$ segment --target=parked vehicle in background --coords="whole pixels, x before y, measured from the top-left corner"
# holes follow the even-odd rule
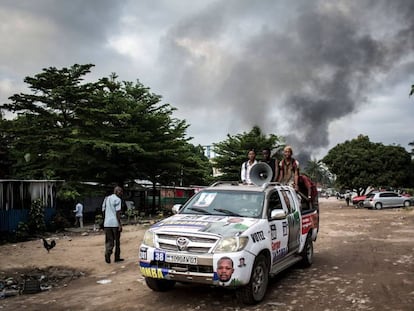
[[[369,207],[365,205],[365,201],[367,198],[367,196],[371,196],[371,195],[376,193],[380,191],[378,191],[370,190],[369,192],[365,194],[360,196],[356,196],[352,197],[352,204],[356,207],[354,208],[358,208]]]
[[[371,206],[369,202],[369,200],[373,198],[376,193],[377,192],[371,192],[373,193],[368,193],[366,196],[365,200],[360,204],[360,207],[371,208]]]
[[[352,198],[352,203],[355,207],[356,208],[360,208],[364,207],[364,202],[366,199],[366,195],[362,195],[360,196],[356,196]]]
[[[402,193],[401,195],[405,197],[408,197],[410,200],[411,205],[414,205],[414,196],[410,195],[412,194],[406,193]]]
[[[373,209],[377,209],[377,210],[381,209],[385,207],[403,207],[401,206],[407,207],[411,205],[411,200],[412,198],[398,194],[398,193],[390,191],[383,191],[385,192],[380,192],[368,194],[364,202],[364,206]]]
[[[345,194],[340,192],[336,192],[336,198],[339,199],[345,199]]]

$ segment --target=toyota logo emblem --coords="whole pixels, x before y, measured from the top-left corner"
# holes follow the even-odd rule
[[[187,247],[190,241],[188,238],[184,237],[178,237],[176,241],[176,244],[179,250],[181,251],[186,250]]]

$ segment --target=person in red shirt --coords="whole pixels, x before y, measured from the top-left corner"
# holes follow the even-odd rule
[[[306,175],[301,174],[298,178],[298,191],[303,200],[301,201],[304,203],[301,208],[307,207],[307,209],[311,209],[316,208],[317,191],[316,187],[310,178]]]

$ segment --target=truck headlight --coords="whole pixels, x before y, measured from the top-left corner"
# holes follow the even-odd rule
[[[222,238],[218,244],[215,250],[216,253],[233,252],[235,252],[240,251],[244,249],[248,242],[248,237],[246,236],[242,236],[240,237],[230,237]]]
[[[155,236],[153,232],[149,230],[147,230],[144,235],[143,240],[143,244],[147,246],[154,247],[155,247],[154,239],[154,235]]]

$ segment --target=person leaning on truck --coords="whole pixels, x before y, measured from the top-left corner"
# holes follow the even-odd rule
[[[316,186],[315,185],[312,181],[307,175],[301,174],[298,179],[298,191],[302,199],[301,201],[302,203],[302,209],[310,209],[314,208],[317,194]]]

